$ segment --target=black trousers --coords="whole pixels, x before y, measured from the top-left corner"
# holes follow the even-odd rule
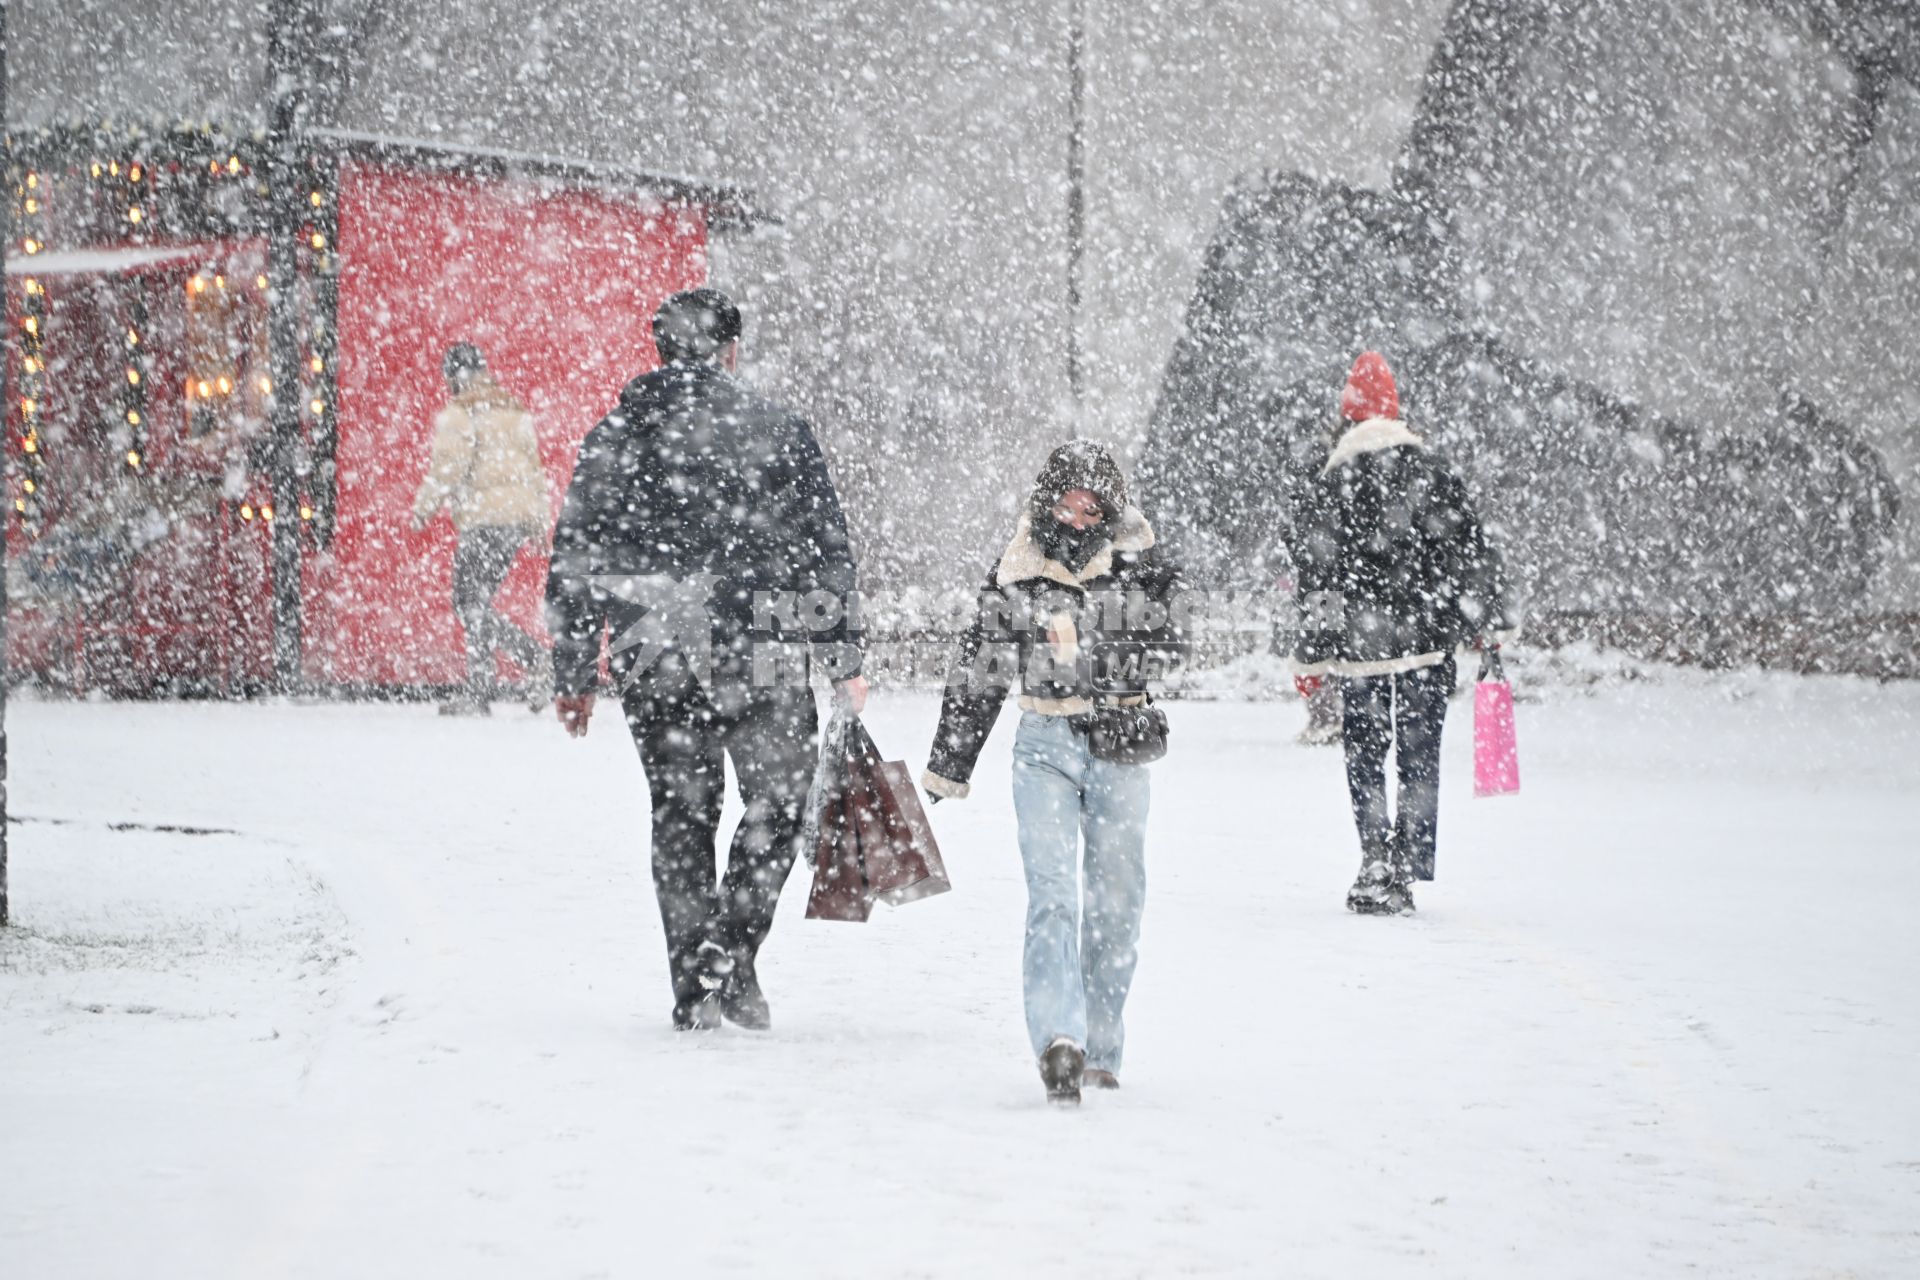
[[[468,673],[468,696],[477,701],[490,700],[496,685],[495,649],[501,650],[524,669],[532,672],[543,648],[534,637],[493,608],[493,600],[518,553],[533,534],[529,529],[506,526],[476,526],[458,532],[452,582],[454,610],[463,627]]]
[[[1345,760],[1351,803],[1365,858],[1386,861],[1404,876],[1432,879],[1436,848],[1441,736],[1448,698],[1455,686],[1455,664],[1451,654],[1439,664],[1392,675],[1342,678]],[[1391,747],[1395,758],[1398,790],[1394,813],[1390,815],[1386,781],[1386,760]]]
[[[623,708],[645,770],[652,801],[652,871],[667,941],[670,973],[676,1004],[699,1000],[709,960],[701,952],[710,942],[737,962],[751,965],[770,928],[779,896],[794,864],[806,797],[817,761],[817,712],[810,688],[755,688],[727,683],[714,695],[684,673],[643,680],[624,695]],[[724,795],[724,758],[731,758],[745,813],[732,839],[724,876],[716,876],[716,839]]]

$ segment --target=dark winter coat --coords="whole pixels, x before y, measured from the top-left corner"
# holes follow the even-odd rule
[[[1126,507],[1118,514],[1115,538],[1077,573],[1046,555],[1032,533],[1032,515],[1022,515],[1010,545],[987,575],[975,620],[964,635],[948,684],[923,786],[933,795],[959,799],[968,793],[971,773],[1009,692],[1018,683],[1022,709],[1051,715],[1079,715],[1100,702],[1135,702],[1186,657],[1188,629],[1182,579],[1176,567],[1154,550],[1154,532],[1136,508]]]
[[[823,655],[834,679],[858,674],[859,650],[843,612],[814,613],[812,630],[776,602],[816,590],[839,602],[851,602],[856,574],[842,510],[815,437],[804,419],[764,399],[715,366],[677,363],[636,378],[625,387],[615,408],[585,436],[554,537],[547,593],[557,692],[563,695],[593,690],[603,625],[619,638],[646,615],[648,590],[623,586],[622,577],[686,584],[711,616],[712,640],[721,653],[743,657],[748,638],[774,618],[788,618],[782,636],[831,646]],[[616,684],[623,683],[643,646],[615,646],[610,659]]]
[[[1303,674],[1378,675],[1438,664],[1455,648],[1482,635],[1500,639],[1510,634],[1498,556],[1489,546],[1462,481],[1400,421],[1378,418],[1353,426],[1340,438],[1319,476],[1304,495],[1292,548],[1297,560],[1302,617],[1294,652],[1296,670]]]

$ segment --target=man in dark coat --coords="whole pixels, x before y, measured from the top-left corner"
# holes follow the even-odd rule
[[[1294,657],[1298,674],[1333,674],[1341,680],[1348,785],[1363,852],[1361,872],[1348,897],[1348,908],[1361,913],[1401,914],[1413,911],[1410,880],[1432,878],[1435,854],[1441,729],[1455,679],[1454,650],[1462,644],[1489,647],[1509,633],[1498,557],[1488,545],[1463,483],[1400,419],[1397,389],[1384,358],[1369,351],[1356,360],[1342,395],[1341,416],[1346,425],[1302,509],[1296,541],[1303,617]],[[1389,814],[1385,767],[1389,746],[1395,748],[1398,779],[1397,815]]]
[[[842,510],[817,442],[806,421],[757,395],[731,376],[741,325],[738,309],[717,289],[697,289],[672,296],[660,307],[652,330],[664,367],[630,381],[613,410],[585,437],[555,534],[547,594],[558,713],[571,734],[585,734],[594,703],[603,633],[608,637],[608,666],[647,776],[652,799],[653,873],[666,935],[676,1028],[709,1030],[725,1019],[756,1030],[771,1025],[755,962],[793,862],[815,755],[816,707],[806,677],[810,649],[857,712],[866,700],[854,614],[855,569]],[[746,812],[732,840],[725,877],[716,885],[716,835],[723,799],[723,754],[732,758]]]

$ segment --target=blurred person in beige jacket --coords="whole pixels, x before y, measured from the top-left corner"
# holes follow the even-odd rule
[[[448,350],[442,365],[452,395],[437,416],[431,462],[413,506],[413,527],[423,530],[445,507],[458,536],[452,578],[453,606],[464,630],[468,677],[464,695],[441,707],[443,714],[488,713],[496,685],[495,650],[503,651],[528,674],[530,694],[543,706],[551,688],[550,654],[545,644],[493,608],[493,599],[521,548],[544,532],[551,518],[546,474],[540,459],[532,417],[518,399],[494,380],[479,349],[462,341]]]

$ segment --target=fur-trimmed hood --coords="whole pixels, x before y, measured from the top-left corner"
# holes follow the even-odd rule
[[[1425,447],[1423,439],[1412,432],[1402,420],[1389,418],[1374,418],[1355,424],[1339,437],[1322,470],[1323,476],[1361,455],[1402,446]]]
[[[1114,554],[1146,551],[1155,544],[1154,532],[1141,511],[1130,504],[1122,509],[1113,538],[1077,575],[1065,565],[1047,556],[1033,535],[1031,517],[1024,513],[1020,516],[1012,539],[998,563],[996,578],[1001,585],[1042,578],[1075,588],[1111,572]]]

